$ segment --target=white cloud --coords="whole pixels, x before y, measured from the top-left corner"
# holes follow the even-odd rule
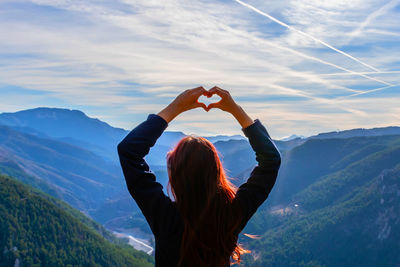
[[[157,112],[183,90],[201,85],[209,88],[215,85],[228,89],[253,115],[264,119],[274,134],[284,137],[293,133],[304,134],[338,128],[340,123],[349,128],[358,127],[362,124],[398,123],[398,118],[387,113],[386,120],[381,113],[395,111],[396,90],[379,90],[367,97],[359,95],[348,98],[343,97],[382,87],[382,83],[399,84],[398,44],[386,45],[400,33],[396,23],[398,14],[393,7],[371,1],[289,1],[269,3],[255,1],[247,2],[298,29],[314,36],[382,71],[379,75],[370,71],[363,65],[290,31],[256,16],[244,7],[234,2],[200,1],[136,1],[132,0],[114,1],[101,1],[33,0],[28,6],[27,1],[9,1],[0,3],[0,78],[1,84],[18,86],[35,91],[44,91],[40,97],[29,97],[17,91],[13,97],[23,99],[14,106],[0,106],[5,111],[35,106],[60,105],[86,110],[91,114],[107,119],[109,123],[130,128],[133,122],[139,122],[141,114]],[[176,119],[174,129],[216,134],[221,130],[237,133],[238,128],[232,118],[216,111],[210,120],[209,114],[192,111]],[[366,104],[375,106],[379,103],[387,108],[365,109]],[[353,48],[350,36],[357,36]],[[131,114],[135,121],[131,121],[127,114]],[[15,5],[27,5],[23,9]],[[378,102],[372,100],[380,96]],[[205,129],[208,124],[213,126]]]

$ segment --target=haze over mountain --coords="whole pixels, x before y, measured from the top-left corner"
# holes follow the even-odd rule
[[[101,157],[88,150],[83,149],[78,146],[52,139],[47,139],[16,131],[6,126],[0,126],[0,148],[2,152],[0,159],[1,164],[11,165],[12,164],[17,165],[21,170],[30,175],[46,181],[52,185],[58,193],[62,195],[66,201],[75,207],[86,211],[95,208],[98,204],[117,192],[122,187],[124,182],[121,178],[121,170],[117,165],[107,162]]]
[[[279,139],[281,141],[288,141],[299,138],[302,139],[306,138],[305,136],[293,134],[291,135],[290,136]]]
[[[13,127],[21,131],[28,133],[33,133],[40,136],[56,138],[74,144],[87,147],[91,149],[99,152],[106,148],[105,153],[116,152],[109,149],[110,144],[116,144],[119,140],[125,136],[126,132],[124,129],[112,127],[106,123],[97,119],[87,117],[83,112],[77,110],[73,110],[53,108],[35,108],[37,109],[25,110],[13,113],[4,113],[0,114],[0,124]]]
[[[8,126],[18,131],[34,135],[45,138],[53,138],[94,152],[108,160],[118,162],[116,147],[119,142],[125,137],[130,130],[113,127],[106,123],[95,118],[91,118],[86,115],[82,111],[56,108],[41,108],[25,110],[13,113],[0,113],[0,125]],[[157,141],[157,148],[158,152],[153,155],[149,155],[148,161],[157,165],[165,161],[165,157],[155,155],[164,154],[186,134],[181,132],[171,131],[165,131],[161,137]],[[245,138],[239,135],[231,136],[219,135],[207,137],[210,141],[215,142],[220,140],[239,139]]]
[[[41,108],[25,110],[13,113],[0,113],[0,125],[9,126],[15,130],[45,138],[54,138],[60,141],[65,142],[96,153],[103,158],[119,163],[115,147],[130,130],[112,127],[107,123],[94,118],[89,117],[81,111],[77,110],[54,108]],[[347,138],[355,136],[372,136],[400,134],[400,127],[389,127],[368,129],[355,129],[337,132],[333,132],[323,133],[305,138],[294,135],[286,140],[275,140],[280,150],[287,150],[305,142],[307,139],[322,138]],[[156,146],[152,149],[156,152],[148,155],[146,159],[152,164],[159,165],[165,165],[165,153],[182,138],[186,135],[183,132],[171,131],[166,130],[163,134],[157,141]],[[231,136],[223,135],[215,136],[203,136],[212,142],[235,140],[248,140],[242,135],[235,135]]]

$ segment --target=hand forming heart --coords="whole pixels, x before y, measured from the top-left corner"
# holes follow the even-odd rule
[[[156,114],[160,116],[168,123],[182,112],[199,107],[201,107],[208,112],[211,108],[218,108],[222,110],[230,113],[238,120],[242,127],[246,127],[252,124],[253,120],[249,117],[239,105],[235,103],[235,102],[228,91],[215,86],[208,91],[201,86],[196,88],[186,90],[176,97],[167,107]],[[214,94],[218,95],[221,99],[217,102],[212,102],[207,106],[204,102],[199,102],[199,98],[203,95],[210,99]]]
[[[222,89],[216,86],[207,91],[204,87],[201,86],[196,88],[186,90],[179,95],[171,104],[175,105],[179,111],[179,113],[192,109],[199,107],[201,107],[207,112],[213,108],[218,108],[224,111],[231,112],[231,110],[237,106],[227,90]],[[202,96],[206,96],[207,98],[211,98],[214,94],[218,95],[221,99],[217,102],[212,102],[207,106],[204,102],[199,102],[199,98]]]
[[[210,108],[209,107],[210,104],[219,102],[222,98],[215,94],[210,93],[206,93],[201,95],[200,96],[197,100],[199,103],[203,103],[205,104],[207,109],[206,110],[207,112]]]

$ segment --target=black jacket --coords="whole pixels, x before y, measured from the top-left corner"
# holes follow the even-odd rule
[[[118,153],[128,189],[131,195],[143,213],[155,237],[155,258],[156,266],[175,266],[178,260],[180,244],[183,231],[183,223],[175,204],[170,198],[163,193],[161,184],[157,182],[155,176],[144,159],[168,125],[163,118],[155,114],[149,114],[147,119],[132,130],[118,145]],[[268,196],[276,180],[281,161],[280,154],[265,128],[257,118],[252,125],[242,129],[255,153],[258,164],[252,171],[248,180],[238,188],[235,199],[241,203],[244,216],[238,234],[244,228],[248,221]]]

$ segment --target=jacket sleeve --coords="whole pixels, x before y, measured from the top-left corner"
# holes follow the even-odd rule
[[[169,197],[164,194],[162,185],[156,181],[155,175],[150,169],[144,158],[148,154],[151,147],[153,147],[156,141],[167,127],[168,123],[161,117],[155,114],[149,114],[147,120],[135,127],[117,146],[120,163],[124,174],[127,187],[131,195],[138,205],[146,219],[154,235],[158,235],[161,231],[161,227],[165,227],[166,221],[171,208],[171,201]]]
[[[270,137],[266,129],[257,118],[252,125],[242,129],[256,155],[256,160],[258,164],[252,171],[246,183],[242,184],[238,189],[235,200],[239,202],[242,208],[242,222],[239,230],[242,230],[261,204],[266,200],[275,183],[281,163],[281,157],[279,151]]]

